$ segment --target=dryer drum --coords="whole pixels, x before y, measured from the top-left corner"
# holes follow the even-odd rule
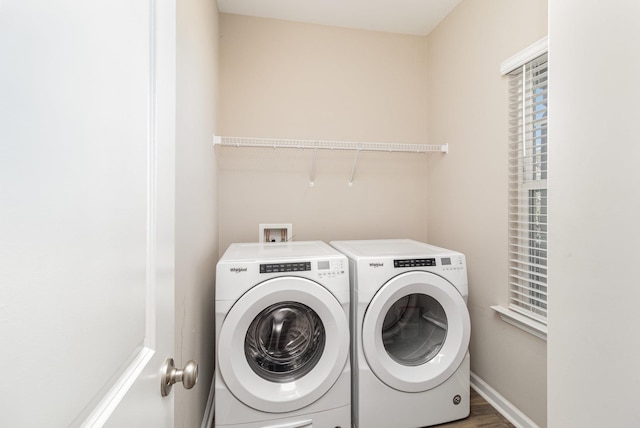
[[[272,382],[283,383],[299,379],[311,371],[319,361],[324,350],[326,337],[324,326],[319,316],[310,307],[298,302],[288,301],[274,304],[261,311],[254,319],[248,328],[245,338],[245,355],[251,369],[261,377]]]
[[[382,330],[382,336],[385,349],[391,358],[398,363],[407,366],[416,366],[426,363],[436,356],[444,344],[447,333],[447,319],[445,311],[438,301],[432,297],[425,294],[414,293],[403,297],[396,301],[389,309],[384,319]]]

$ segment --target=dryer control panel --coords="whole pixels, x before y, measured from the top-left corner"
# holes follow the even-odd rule
[[[394,259],[394,268],[403,268],[426,267],[442,267],[443,270],[464,270],[464,258],[459,256],[455,257],[424,258],[414,259]]]
[[[394,268],[420,267],[431,266],[436,266],[436,258],[427,258],[425,259],[412,259],[394,260]]]
[[[455,256],[451,257],[442,257],[440,263],[444,271],[462,271],[466,270],[464,257],[460,256]]]

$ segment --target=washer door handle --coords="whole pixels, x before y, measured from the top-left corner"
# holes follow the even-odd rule
[[[183,369],[178,369],[175,367],[173,358],[167,358],[164,363],[161,370],[162,375],[161,380],[161,394],[164,398],[170,394],[173,385],[178,382],[182,382],[185,389],[191,389],[197,383],[198,377],[198,363],[193,360],[188,361]]]

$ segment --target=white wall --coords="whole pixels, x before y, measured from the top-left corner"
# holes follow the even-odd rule
[[[549,427],[622,427],[637,426],[640,420],[640,407],[636,402],[640,394],[640,336],[636,332],[640,324],[638,266],[640,255],[640,188],[640,143],[637,130],[640,116],[640,90],[636,82],[640,74],[640,3],[635,0],[621,0],[610,2],[575,0],[551,0],[550,5],[550,90],[549,94],[550,176],[549,210],[550,214],[550,291],[548,349]]]
[[[176,397],[175,427],[199,428],[202,420],[214,370],[214,287],[215,265],[218,259],[217,186],[215,153],[211,143],[216,127],[218,88],[218,13],[215,1],[203,0],[182,0],[177,3],[176,91],[176,279],[175,283],[176,333],[176,364],[181,368],[190,358],[199,362],[200,374],[198,384],[189,392],[179,386],[173,389]]]
[[[430,243],[462,251],[467,256],[469,283],[469,307],[472,321],[471,370],[540,426],[546,425],[546,342],[503,322],[489,306],[507,303],[507,180],[508,104],[507,79],[500,76],[500,63],[547,34],[547,0],[466,0],[453,10],[428,38],[428,139],[431,144],[449,143],[450,151],[443,159],[430,158],[428,169],[428,232]]]

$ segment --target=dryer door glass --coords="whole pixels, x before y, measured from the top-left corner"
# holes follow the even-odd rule
[[[302,377],[314,368],[322,355],[325,345],[325,330],[321,319],[312,309],[305,305],[297,302],[288,301],[274,304],[266,308],[256,316],[248,328],[245,338],[245,355],[251,369],[259,376],[270,381],[280,383],[294,381]]]
[[[384,347],[391,358],[398,363],[407,366],[417,366],[425,363],[437,355],[444,344],[447,334],[447,318],[444,309],[437,300],[428,295],[415,293],[405,296],[396,301],[390,308],[385,316],[382,328],[382,336]]]

